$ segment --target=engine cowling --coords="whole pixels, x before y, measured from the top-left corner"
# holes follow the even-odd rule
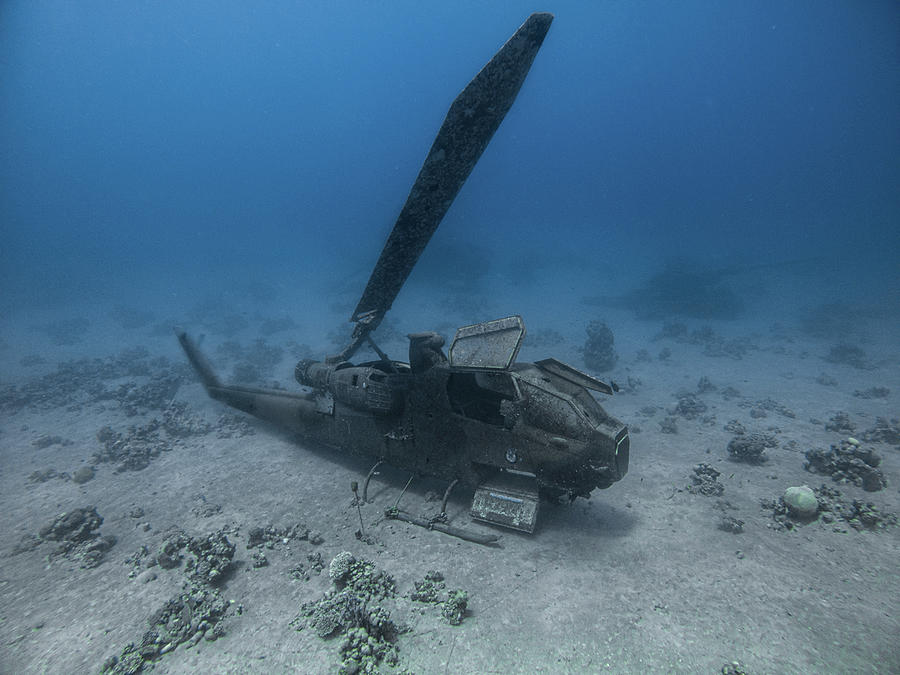
[[[392,385],[391,376],[376,367],[368,366],[354,366],[348,362],[332,364],[302,359],[295,368],[295,377],[301,385],[330,393],[336,400],[356,409],[384,415],[398,412],[402,407],[402,391]]]

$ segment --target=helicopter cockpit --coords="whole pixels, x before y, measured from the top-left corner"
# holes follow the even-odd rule
[[[464,416],[499,426],[512,427],[520,414],[529,425],[566,437],[585,440],[610,417],[587,390],[591,389],[609,394],[613,392],[610,386],[555,359],[547,359],[531,364],[514,362],[526,332],[521,317],[516,315],[460,328],[451,344],[449,363],[451,371],[447,384],[447,394],[454,411]]]
[[[514,379],[506,372],[493,372],[475,371],[473,372],[451,372],[447,380],[447,395],[453,411],[465,417],[497,426],[512,427],[515,421],[509,416],[510,402],[521,400],[521,394]]]

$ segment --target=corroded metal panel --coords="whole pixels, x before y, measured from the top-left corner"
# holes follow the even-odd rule
[[[580,386],[610,395],[613,395],[614,390],[610,385],[554,358],[548,358],[535,362],[535,365],[542,369],[565,379]]]
[[[459,328],[449,350],[450,367],[493,369],[508,369],[515,360],[525,334],[524,323],[519,315],[512,316]]]
[[[471,514],[474,519],[529,533],[533,532],[536,524],[539,501],[537,482],[534,477],[506,473],[479,486],[476,491],[472,503]]]

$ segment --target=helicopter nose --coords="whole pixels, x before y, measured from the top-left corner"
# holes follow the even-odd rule
[[[630,441],[627,428],[623,427],[614,435],[600,434],[595,440],[588,465],[591,472],[596,478],[596,487],[603,488],[608,487],[625,476],[628,470],[629,463]]]
[[[628,433],[627,428],[623,428],[616,438],[615,455],[615,464],[619,479],[623,478],[628,471],[630,454],[630,437]]]

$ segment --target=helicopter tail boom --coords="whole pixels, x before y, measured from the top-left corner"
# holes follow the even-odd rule
[[[207,390],[211,387],[219,387],[221,384],[214,372],[212,366],[193,341],[184,330],[175,327],[174,332],[191,365],[201,378],[202,382]]]
[[[190,363],[199,376],[209,396],[230,406],[264,420],[296,432],[303,432],[309,424],[315,421],[319,407],[312,395],[293,393],[275,389],[256,388],[222,384],[209,362],[186,332],[176,328],[176,335]]]

